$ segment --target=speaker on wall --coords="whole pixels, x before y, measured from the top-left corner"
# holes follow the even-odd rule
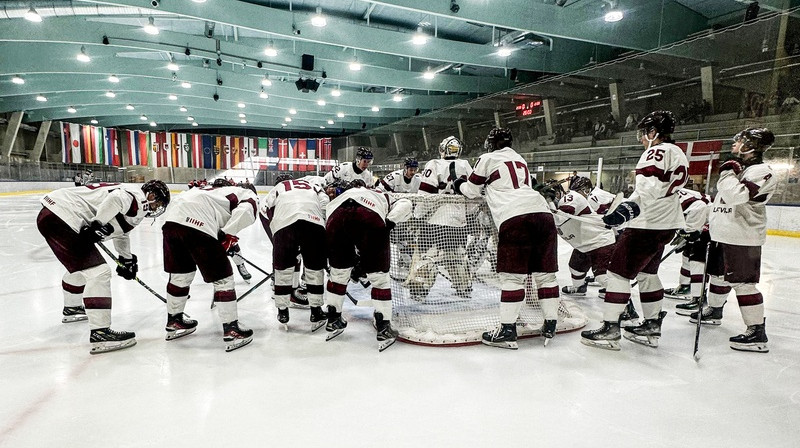
[[[303,54],[301,58],[301,69],[305,71],[313,71],[314,69],[314,57],[313,55]]]

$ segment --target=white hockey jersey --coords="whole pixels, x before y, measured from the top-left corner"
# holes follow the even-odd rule
[[[296,180],[301,180],[306,182],[323,190],[326,184],[327,186],[327,182],[324,176],[307,175]]]
[[[499,229],[503,222],[513,217],[531,213],[546,212],[550,211],[548,204],[542,195],[532,189],[527,164],[523,158],[510,147],[506,147],[483,155],[476,162],[474,169],[467,182],[461,185],[461,191],[466,197],[475,198],[481,196],[481,191],[485,190],[487,204],[490,209],[495,225]]]
[[[397,193],[417,193],[420,185],[420,174],[415,174],[410,180],[404,176],[405,169],[399,169],[388,174],[379,181],[379,187],[385,191]]]
[[[410,209],[410,202],[406,199],[400,199],[392,198],[389,194],[361,187],[348,189],[338,196],[326,206],[327,216],[331,216],[335,210],[350,199],[376,213],[384,220],[391,219],[396,223],[406,221],[408,217],[405,212],[395,211],[396,206],[402,203],[406,203]]]
[[[717,192],[709,219],[709,228],[711,237],[713,241],[742,246],[762,246],[766,241],[766,229],[767,221],[766,204],[775,192],[777,188],[777,180],[772,169],[767,164],[761,163],[747,167],[738,177],[730,170],[724,171],[717,183]]]
[[[220,232],[233,235],[255,222],[256,214],[258,209],[257,200],[257,195],[248,189],[233,186],[216,188],[209,186],[184,191],[173,198],[163,220],[199,230],[217,239]]]
[[[114,239],[115,247],[120,255],[126,258],[130,258],[130,244],[128,233],[145,218],[149,210],[148,202],[143,192],[138,189],[127,189],[116,183],[95,183],[83,186],[64,188],[50,192],[41,199],[41,204],[52,212],[70,226],[75,232],[79,232],[81,228],[95,220],[103,224],[112,224],[113,232],[106,239]]]
[[[588,203],[590,208],[596,213],[603,215],[607,212],[609,207],[616,198],[616,195],[601,189],[599,186],[592,190],[587,198]]]
[[[584,253],[603,247],[614,244],[615,240],[614,231],[604,227],[600,215],[591,210],[589,200],[576,191],[569,191],[559,202],[559,211],[567,214],[597,220],[597,225],[567,218],[562,214],[555,214],[554,218],[559,235],[575,249]]]
[[[702,231],[708,221],[711,201],[709,196],[691,189],[681,188],[678,192],[681,208],[683,211],[686,223],[686,231]]]
[[[661,143],[651,147],[642,154],[636,166],[636,178],[634,191],[628,199],[637,203],[641,211],[639,216],[628,222],[628,227],[633,228],[659,230],[685,228],[685,222],[678,198],[677,191],[684,186],[688,178],[688,161],[682,150],[676,145],[669,143]]]
[[[428,194],[454,194],[453,181],[458,178],[468,178],[473,171],[468,161],[461,159],[431,159],[424,167],[420,180],[419,193]],[[434,206],[427,203],[421,202],[415,211],[415,216],[425,219],[431,224],[452,227],[466,227],[466,208],[464,204],[447,203]]]
[[[327,184],[331,183],[336,180],[342,180],[346,182],[350,182],[357,179],[362,179],[368,187],[372,187],[375,182],[372,174],[368,169],[363,171],[358,170],[354,162],[345,162],[335,167],[323,177]]]
[[[321,188],[302,179],[281,182],[274,186],[267,196],[262,200],[259,209],[259,213],[269,220],[270,229],[273,234],[299,220],[307,221],[325,227],[325,208],[330,201],[328,197]]]

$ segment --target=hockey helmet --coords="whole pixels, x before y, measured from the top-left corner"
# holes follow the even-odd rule
[[[331,199],[332,200],[346,190],[348,184],[346,181],[339,179],[335,179],[334,181],[326,185],[325,186],[325,191]]]
[[[485,141],[484,146],[485,149],[490,152],[507,147],[510,147],[513,140],[511,131],[507,128],[494,127],[490,131]]]
[[[293,178],[292,174],[286,173],[281,173],[276,176],[275,181],[276,186],[279,183],[289,180],[293,180]]]
[[[742,153],[745,154],[755,151],[763,152],[770,148],[775,143],[775,136],[768,128],[748,128],[736,134],[733,138],[734,142],[741,142],[750,150]]]
[[[230,184],[226,179],[222,178],[216,178],[218,179],[214,179],[212,183],[212,187],[217,187],[215,188],[231,186],[230,185]]]
[[[364,180],[362,179],[355,179],[351,181],[346,185],[345,190],[348,190],[354,188],[365,187],[367,186]]]
[[[460,139],[459,139],[454,136],[449,136],[442,140],[439,146],[439,151],[441,158],[447,159],[452,158],[458,158],[461,154],[463,150],[463,144]]]
[[[404,162],[404,167],[409,168],[417,168],[419,167],[419,163],[416,159],[412,158],[406,158]]]
[[[570,190],[581,192],[582,191],[587,193],[591,191],[593,187],[590,179],[586,177],[577,177],[570,183]]]
[[[356,160],[364,159],[371,160],[375,157],[374,156],[372,152],[369,148],[363,147],[359,147],[356,152]]]
[[[662,140],[669,139],[675,128],[676,121],[673,113],[665,110],[659,110],[650,113],[641,119],[637,126],[637,138],[639,141],[643,137],[647,137],[651,131],[655,131]]]
[[[141,189],[148,198],[148,203],[150,203],[149,196],[152,193],[155,204],[154,206],[149,206],[150,209],[146,215],[148,217],[154,218],[163,214],[166,210],[166,208],[170,201],[170,192],[167,186],[163,181],[157,180],[150,180],[142,185]]]

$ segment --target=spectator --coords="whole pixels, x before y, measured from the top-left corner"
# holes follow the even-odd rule
[[[588,136],[593,134],[593,125],[592,121],[588,118],[587,118],[584,124],[584,136]]]
[[[636,122],[634,120],[633,114],[629,114],[626,119],[624,127],[625,131],[630,131],[634,129],[635,127]]]
[[[796,96],[791,93],[782,103],[780,113],[790,113],[794,111],[800,102]]]

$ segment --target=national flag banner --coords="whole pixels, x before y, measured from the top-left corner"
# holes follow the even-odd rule
[[[154,136],[150,133],[145,131],[136,131],[135,133],[138,138],[139,164],[143,166],[153,166],[155,162],[155,157],[151,153],[152,137]]]
[[[300,159],[299,165],[297,168],[298,171],[303,171],[303,172],[308,170],[307,153],[307,139],[297,139],[295,150],[296,154],[296,158]]]
[[[96,164],[105,164],[104,143],[104,135],[103,128],[91,126],[92,130],[92,148],[94,155]]]
[[[169,143],[167,139],[168,137],[167,133],[163,132],[153,133],[153,138],[152,145],[155,158],[155,167],[169,167],[168,153]]]
[[[313,160],[317,158],[317,150],[319,139],[308,139],[306,143],[306,148],[307,158],[312,166],[316,166],[316,162],[317,161]]]
[[[214,152],[214,146],[215,142],[214,138],[210,135],[203,135],[201,145],[202,143],[202,161],[203,159],[202,167],[208,169],[213,169],[217,166],[215,165],[216,159]]]
[[[278,155],[279,161],[278,166],[278,170],[282,170],[281,171],[290,169],[288,164],[282,160],[289,158],[289,143],[287,139],[277,139],[278,141],[277,146],[278,144]]]
[[[223,146],[225,162],[225,169],[229,169],[233,168],[232,161],[232,138],[229,136],[224,136],[223,139]]]
[[[114,129],[110,129],[100,128],[105,130],[104,134],[105,136],[104,142],[105,156],[105,164],[112,166],[120,166],[120,161],[119,146],[117,136],[117,131]]]
[[[192,167],[192,150],[190,142],[190,134],[180,133],[182,134],[178,134],[179,145],[180,151],[179,150],[180,167]]]
[[[260,167],[266,170],[274,171],[278,169],[277,163],[272,163],[268,160],[278,160],[278,139],[266,139],[266,145],[267,165]]]
[[[66,123],[62,123],[62,146],[64,149],[62,156],[62,161],[65,163],[83,163],[81,147],[81,128],[79,124]]]
[[[712,172],[716,170],[719,164],[720,154],[722,150],[723,140],[709,140],[707,141],[681,142],[676,143],[685,153],[689,162],[689,175],[706,175],[708,172],[709,161],[711,161],[712,167]]]
[[[222,163],[224,151],[222,147],[223,143],[222,137],[216,136],[218,137],[214,137],[214,149],[215,169],[223,169],[227,167],[223,167]]]
[[[203,167],[204,164],[203,159],[203,154],[202,135],[198,134],[192,134],[190,142],[191,148],[191,166],[195,168]]]
[[[167,151],[169,163],[169,166],[176,167],[180,166],[180,145],[177,133],[167,133],[168,137],[167,141],[169,145]]]
[[[254,157],[258,157],[260,156],[259,151],[260,146],[259,145],[259,140],[261,139],[253,138],[249,138],[249,143],[248,141],[249,149],[249,157],[254,158]]]
[[[328,160],[333,159],[332,154],[332,147],[331,138],[322,138],[321,154],[319,158]]]
[[[122,148],[123,152],[127,152],[127,157],[124,158],[125,162],[125,166],[129,166],[138,165],[138,153],[136,150],[136,138],[134,131],[126,130],[122,132],[120,140],[120,147]]]
[[[243,139],[242,137],[231,137],[231,168],[236,168],[242,160],[241,153],[242,153]]]

